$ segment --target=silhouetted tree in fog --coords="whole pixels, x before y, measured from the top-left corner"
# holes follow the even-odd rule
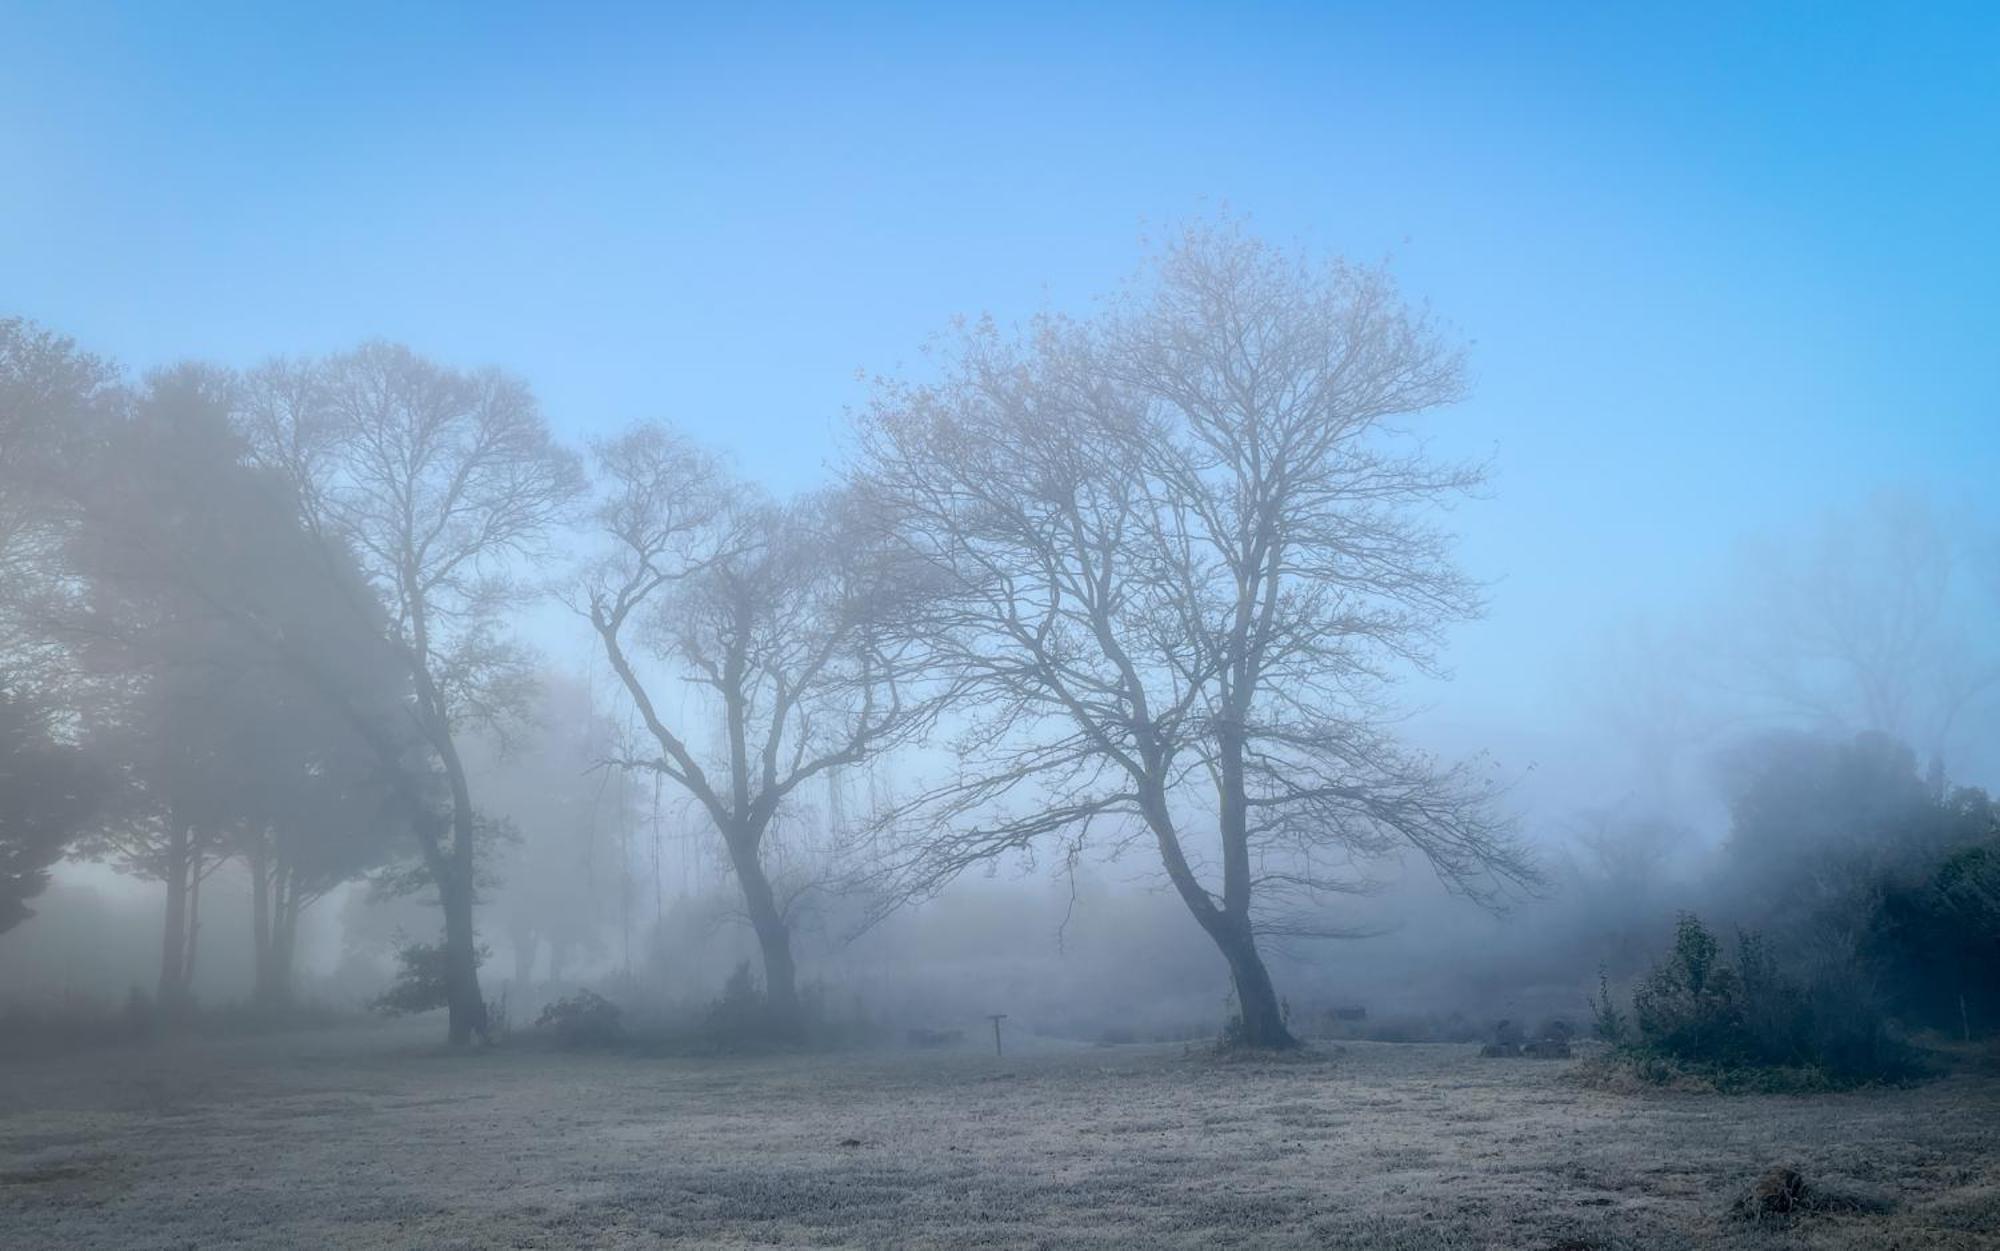
[[[26,682],[45,687],[59,680],[45,671],[55,644],[45,625],[46,597],[58,594],[64,580],[63,537],[76,518],[78,500],[68,488],[85,469],[86,459],[122,400],[115,371],[109,364],[78,349],[74,342],[18,318],[0,318],[0,678],[17,690]]]
[[[63,537],[74,520],[73,499],[63,490],[79,447],[98,437],[116,398],[116,374],[107,363],[80,351],[73,342],[18,318],[0,318],[0,933],[33,915],[27,903],[47,885],[49,868],[63,857],[101,803],[109,779],[79,752],[52,696],[62,680],[51,672],[46,602],[64,582]]]
[[[42,609],[40,619],[71,658],[71,704],[122,785],[100,814],[85,850],[165,885],[160,994],[163,1007],[176,1011],[188,1005],[202,882],[225,860],[240,855],[256,871],[286,879],[273,932],[280,940],[307,899],[377,863],[393,821],[376,806],[329,817],[333,794],[375,790],[382,770],[362,729],[400,715],[404,689],[380,640],[343,606],[361,588],[350,566],[318,559],[283,480],[243,464],[245,447],[231,421],[239,394],[234,377],[219,370],[187,367],[155,375],[101,436],[68,487],[77,513],[62,545],[69,594]],[[260,993],[279,998],[265,958],[274,950],[259,932]]]
[[[618,726],[593,701],[589,686],[561,673],[546,673],[538,683],[539,695],[528,729],[506,744],[484,735],[467,749],[468,765],[482,792],[482,807],[509,819],[520,835],[495,864],[501,883],[486,906],[486,915],[512,946],[515,995],[529,991],[540,952],[548,951],[546,979],[554,982],[581,960],[601,955],[614,920],[609,893],[626,882],[625,866],[617,863],[618,842],[610,835],[633,820],[635,815],[620,803],[625,791],[601,766],[618,752]]]
[[[1019,340],[978,325],[945,357],[941,382],[887,387],[864,427],[860,490],[937,590],[909,620],[939,682],[959,693],[969,728],[958,738],[959,775],[899,811],[917,834],[891,872],[901,893],[927,893],[968,866],[1059,833],[1078,841],[1103,827],[1153,843],[1171,885],[1229,964],[1249,1045],[1291,1044],[1259,936],[1338,931],[1306,910],[1329,893],[1355,889],[1361,861],[1408,846],[1449,882],[1479,895],[1532,874],[1478,771],[1440,764],[1396,742],[1383,692],[1397,665],[1431,666],[1444,625],[1475,612],[1479,600],[1424,515],[1478,484],[1478,468],[1433,462],[1398,438],[1398,423],[1462,395],[1461,358],[1376,270],[1309,263],[1223,226],[1190,230],[1160,250],[1145,283],[1092,323],[1042,318]]]
[[[177,1016],[190,1008],[203,882],[228,858],[225,839],[253,770],[241,749],[256,737],[268,681],[235,618],[272,564],[259,558],[270,520],[283,520],[238,465],[239,443],[229,425],[232,382],[223,371],[185,367],[154,375],[105,428],[66,486],[77,517],[66,533],[63,560],[72,584],[63,602],[45,607],[44,625],[67,648],[74,680],[70,694],[101,757],[114,766],[119,785],[82,850],[131,874],[162,883],[165,900],[158,997],[162,1010]]]
[[[1750,709],[1832,734],[1881,733],[1909,742],[1925,759],[1954,769],[1981,717],[2000,704],[2000,643],[1987,625],[1993,610],[1968,559],[1965,536],[1953,533],[1922,499],[1885,494],[1854,510],[1829,515],[1813,531],[1757,545],[1740,584],[1738,614],[1726,625],[1729,684]]]
[[[244,743],[243,755],[256,769],[238,804],[227,848],[247,869],[251,890],[251,918],[256,1000],[265,1006],[281,1006],[290,1002],[299,922],[306,911],[336,888],[394,859],[410,839],[410,824],[381,763],[344,717],[295,681],[268,693],[254,740]]]
[[[1723,899],[1741,915],[1770,932],[1782,955],[1802,961],[1848,962],[1883,883],[1913,866],[1925,864],[1967,839],[1966,820],[1955,811],[1939,778],[1926,778],[1910,748],[1885,734],[1870,732],[1842,741],[1799,732],[1770,733],[1739,745],[1718,763],[1730,807],[1732,827],[1721,850]],[[1985,825],[1974,819],[1973,832],[1985,833]]]
[[[868,532],[855,525],[846,500],[830,495],[779,506],[726,482],[715,463],[663,428],[645,425],[596,448],[602,499],[597,516],[610,551],[591,574],[582,605],[659,754],[628,762],[655,771],[698,801],[720,833],[762,953],[769,1008],[781,1028],[797,1018],[796,978],[787,908],[767,869],[768,840],[788,798],[809,780],[863,761],[907,739],[924,722],[924,708],[904,696],[902,658],[884,644],[883,619],[895,613],[908,585],[895,580]],[[629,649],[634,636],[651,656],[678,666],[686,680],[712,696],[713,720],[691,725],[673,717]]]
[[[49,869],[63,857],[103,799],[107,781],[95,761],[74,744],[61,741],[51,732],[49,711],[0,688],[0,934],[35,914],[29,903],[48,883]]]
[[[447,798],[440,808],[426,804],[411,816],[424,863],[442,905],[450,1041],[462,1045],[486,1030],[486,1008],[478,983],[474,919],[477,815],[458,747],[458,735],[471,726],[501,724],[518,714],[530,687],[527,660],[501,633],[501,615],[522,594],[514,566],[534,552],[582,486],[575,459],[551,441],[535,399],[523,383],[497,371],[465,373],[442,367],[395,345],[376,343],[320,363],[270,365],[253,376],[244,420],[260,462],[284,473],[297,495],[303,519],[330,564],[351,556],[387,607],[385,635],[411,682],[410,721],[435,761]],[[373,619],[374,604],[356,603],[355,616]]]

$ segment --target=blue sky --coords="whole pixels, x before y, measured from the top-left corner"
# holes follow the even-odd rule
[[[1725,559],[1734,540],[1897,485],[1978,504],[2000,480],[2000,9],[1990,5],[1382,5],[814,6],[19,4],[0,2],[0,312],[26,313],[140,369],[191,355],[237,363],[391,336],[459,364],[501,363],[533,381],[558,429],[577,438],[642,416],[678,420],[780,486],[818,479],[863,371],[897,371],[952,314],[1079,307],[1133,266],[1143,229],[1228,203],[1277,238],[1393,261],[1408,287],[1474,342],[1475,397],[1435,425],[1444,448],[1495,457],[1493,496],[1458,514],[1471,569],[1497,581],[1491,618],[1460,633],[1454,706],[1480,724],[1547,714],[1576,655],[1611,618],[1671,608]]]

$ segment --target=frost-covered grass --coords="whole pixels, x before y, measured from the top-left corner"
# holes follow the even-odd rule
[[[1042,1048],[1001,1060],[972,1051],[738,1059],[667,1059],[512,1048],[458,1057],[430,1044],[432,1022],[106,1053],[0,1067],[0,1246],[25,1247],[611,1247],[677,1245],[1301,1246],[1373,1248],[1991,1247],[2000,1244],[2000,1083],[1967,1074],[1912,1088],[1802,1097],[1610,1093],[1574,1081],[1569,1062],[1479,1059],[1471,1046],[1349,1043],[1341,1052],[1280,1061],[1223,1061],[1171,1047]],[[1769,1164],[1788,1163],[1844,1202],[1787,1224],[1751,1225],[1730,1216],[1730,1203]]]

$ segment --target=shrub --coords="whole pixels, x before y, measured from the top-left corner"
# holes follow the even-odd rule
[[[614,1045],[623,1039],[623,1013],[619,1006],[590,989],[582,989],[545,1006],[536,1020],[536,1028],[552,1031],[559,1044],[566,1047],[605,1047]]]
[[[2000,1023],[2000,843],[1988,842],[1959,848],[1932,865],[1888,881],[1881,890],[1863,942],[1866,953],[1882,975],[1902,1018],[1915,1024],[1955,1034],[1968,1041]]]
[[[448,1006],[447,962],[443,945],[402,941],[397,948],[398,973],[390,988],[371,1002],[373,1010],[388,1015],[416,1014]],[[487,947],[481,946],[475,949],[475,961],[482,964],[489,953]]]
[[[1612,980],[1602,965],[1598,965],[1598,996],[1590,1002],[1590,1032],[1598,1036],[1598,1040],[1615,1046],[1623,1041],[1626,1034],[1626,1020],[1622,1011],[1618,1011],[1618,1001],[1612,998]]]
[[[1645,1047],[1665,1055],[1723,1063],[1740,1063],[1750,1059],[1743,1026],[1743,998],[1737,973],[1721,961],[1720,943],[1692,913],[1683,913],[1678,917],[1674,947],[1666,960],[1657,964],[1634,991],[1633,1006],[1639,1037]]]
[[[1718,1087],[1775,1089],[1818,1088],[1900,1078],[1914,1072],[1914,1058],[1846,969],[1806,990],[1783,974],[1757,934],[1740,933],[1733,963],[1724,959],[1720,943],[1692,913],[1679,917],[1673,951],[1635,988],[1632,1005],[1637,1037],[1626,1040],[1623,1020],[1601,975],[1597,1007],[1598,1033],[1621,1047],[1635,1074],[1658,1084],[1682,1084],[1705,1075]],[[1753,1070],[1799,1070],[1801,1077],[1760,1079],[1745,1074]]]
[[[1821,1047],[1817,1045],[1815,1016],[1806,993],[1778,971],[1761,936],[1739,931],[1735,971],[1744,1048],[1748,1061],[1764,1065],[1793,1066],[1812,1063]]]
[[[503,1043],[511,1038],[512,1026],[510,994],[508,988],[503,984],[499,998],[485,1001],[488,1041],[492,1043]]]
[[[1898,1080],[1916,1076],[1924,1068],[1921,1058],[1904,1036],[1894,1030],[1871,995],[1852,979],[1826,979],[1813,983],[1807,998],[1806,1051],[1810,1062],[1841,1081]]]

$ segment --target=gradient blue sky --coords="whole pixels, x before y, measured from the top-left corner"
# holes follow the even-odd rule
[[[0,3],[0,312],[26,313],[140,369],[190,355],[238,363],[392,336],[454,363],[501,363],[533,381],[559,431],[578,437],[647,415],[681,422],[781,487],[820,477],[861,371],[896,371],[953,313],[1079,306],[1132,266],[1143,229],[1227,202],[1276,237],[1393,261],[1408,286],[1473,340],[1477,396],[1439,421],[1444,446],[1497,458],[1493,497],[1459,513],[1469,566],[1497,582],[1491,618],[1459,634],[1454,705],[1470,723],[1529,719],[1568,694],[1560,678],[1608,619],[1671,606],[1709,576],[1737,538],[1899,485],[1978,505],[2000,480],[2000,5],[1390,5],[808,6],[37,4]]]

